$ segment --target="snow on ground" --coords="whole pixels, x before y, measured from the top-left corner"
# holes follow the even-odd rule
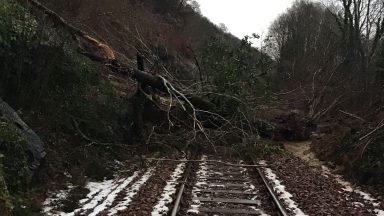
[[[384,216],[384,211],[382,210],[380,210],[376,209],[378,210],[374,210],[377,215],[378,216]]]
[[[116,215],[118,211],[121,211],[126,209],[133,198],[137,193],[140,189],[147,181],[153,174],[155,170],[155,168],[150,168],[142,177],[129,188],[128,189],[126,192],[126,197],[120,202],[115,206],[110,209],[109,208],[108,214],[109,216],[114,215]]]
[[[107,181],[99,182],[89,182],[86,187],[90,190],[90,192],[85,199],[79,201],[82,206],[81,208],[77,209],[74,212],[66,214],[69,216],[75,215],[76,213],[84,211],[91,210],[97,207],[98,203],[102,202],[109,194],[117,188],[119,183],[115,182],[112,180],[105,180]]]
[[[328,176],[332,176],[339,184],[343,186],[343,190],[349,192],[353,192],[361,196],[366,202],[371,204],[375,207],[379,207],[381,205],[380,204],[376,199],[372,197],[372,195],[363,191],[358,187],[353,187],[353,185],[349,182],[343,179],[343,177],[339,175],[332,173],[330,169],[327,167],[323,165],[321,167],[324,175]],[[380,209],[375,209],[374,212],[375,212],[377,216],[384,216],[384,211]]]
[[[208,167],[206,161],[208,156],[204,155],[201,157],[201,161],[203,161],[199,163],[199,169],[196,174],[197,181],[194,187],[193,188],[192,193],[193,197],[197,197],[197,193],[201,190],[198,188],[202,185],[206,185],[207,184],[206,179],[208,176]],[[199,212],[199,208],[201,204],[200,201],[194,200],[193,201],[194,204],[190,206],[192,207],[186,212],[191,213],[198,214]]]
[[[277,191],[277,195],[278,193],[280,199],[284,201],[284,202],[293,213],[297,216],[306,216],[306,214],[297,206],[296,202],[291,199],[293,197],[292,194],[291,194],[285,190],[285,186],[281,184],[281,183],[275,173],[269,168],[263,168],[263,170],[265,173],[267,178],[272,182],[273,186],[273,188]],[[258,164],[262,165],[266,165],[266,161],[262,161]]]
[[[136,171],[133,175],[129,177],[124,179],[114,180],[107,180],[100,182],[89,182],[85,187],[90,191],[85,198],[79,201],[81,207],[73,211],[74,212],[67,213],[55,210],[55,208],[60,207],[60,202],[65,200],[73,186],[68,189],[70,190],[61,191],[53,198],[48,198],[44,203],[44,213],[49,216],[49,215],[66,216],[73,216],[80,213],[84,213],[88,211],[92,211],[87,215],[94,216],[105,209],[107,207],[112,204],[118,193],[122,191],[130,182],[138,176],[140,172]]]
[[[98,205],[93,207],[93,211],[88,215],[91,216],[95,216],[99,213],[104,210],[113,203],[118,194],[119,193],[129,185],[134,179],[138,177],[139,173],[139,171],[136,171],[132,176],[127,178],[120,184],[116,187],[115,187],[113,191],[112,191],[107,195],[105,199],[102,203]]]
[[[176,192],[176,187],[178,183],[178,180],[181,178],[185,168],[186,164],[187,163],[179,163],[173,172],[171,176],[171,178],[167,183],[159,200],[152,212],[152,216],[158,216],[167,215],[169,208],[166,206],[173,201],[172,194],[173,196]]]

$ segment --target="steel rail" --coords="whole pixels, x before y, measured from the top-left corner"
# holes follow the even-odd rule
[[[279,199],[273,188],[263,173],[260,168],[255,168],[258,174],[261,178],[269,193],[273,201],[273,202],[278,210],[279,215],[283,216],[287,216],[289,215],[286,210],[284,206]],[[253,164],[256,164],[252,157],[251,159]]]
[[[255,167],[254,169],[258,174],[261,178],[268,191],[268,192],[272,199],[274,204],[276,207],[280,216],[287,216],[289,215],[286,210],[284,206],[279,199],[273,188],[263,173],[260,168]],[[172,212],[169,216],[177,216],[178,214],[181,202],[187,182],[191,173],[191,170],[194,162],[188,162],[188,164],[187,168],[184,173],[184,177],[179,188],[179,190],[175,201],[174,204]],[[194,153],[192,157],[193,158],[197,158],[195,157],[199,154],[195,153]],[[256,164],[254,160],[251,158],[252,164]]]
[[[184,177],[179,188],[179,190],[175,201],[174,204],[172,212],[170,216],[177,216],[179,211],[180,205],[182,198],[182,197],[184,193],[185,186],[187,182],[190,175],[193,163],[194,162],[188,162],[188,165],[186,171],[185,169]],[[196,159],[197,155],[196,151],[192,156],[192,159]]]

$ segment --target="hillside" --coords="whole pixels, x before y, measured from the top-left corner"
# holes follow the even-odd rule
[[[2,118],[2,139],[6,142],[1,148],[4,155],[4,177],[6,185],[2,186],[2,193],[6,194],[10,192],[11,200],[3,196],[2,213],[13,209],[13,215],[33,214],[38,212],[45,198],[47,191],[60,189],[68,185],[83,185],[89,179],[100,180],[104,178],[111,178],[114,171],[118,169],[114,161],[127,161],[130,167],[140,166],[141,154],[147,154],[149,144],[152,152],[175,145],[176,149],[185,148],[184,144],[176,142],[165,145],[161,144],[183,132],[193,130],[188,128],[180,128],[179,123],[195,121],[184,114],[180,106],[167,110],[167,94],[154,89],[146,89],[147,94],[152,95],[150,99],[140,93],[139,84],[129,76],[111,71],[110,67],[103,63],[95,62],[79,53],[78,40],[63,23],[28,2],[8,0],[1,2],[1,74],[0,95],[42,139],[47,156],[38,170],[28,171],[28,161],[33,158],[27,155],[13,155],[15,150],[9,149],[13,144],[6,133],[14,127],[11,121]],[[187,5],[180,5],[171,0],[165,5],[150,1],[119,1],[112,4],[108,1],[100,1],[90,4],[84,1],[43,1],[43,7],[53,12],[75,28],[108,45],[113,49],[119,62],[123,62],[127,67],[136,68],[137,53],[144,57],[145,70],[154,75],[160,74],[174,83],[182,86],[192,84],[199,76],[197,62],[204,51],[204,47],[212,36],[228,42],[230,47],[240,45],[240,40],[222,31]],[[172,112],[171,118],[182,118],[180,122],[173,122],[174,133],[167,134],[167,113]],[[28,141],[17,148],[29,149]],[[189,134],[179,139],[191,139]],[[144,117],[138,117],[144,112]],[[18,174],[13,173],[16,168]],[[155,140],[149,140],[153,136]]]
[[[171,215],[172,210],[178,215],[240,215],[244,214],[271,215],[279,214],[298,215],[384,215],[384,196],[383,96],[384,2],[359,0],[362,7],[356,7],[357,1],[343,0],[341,5],[325,5],[308,1],[297,1],[271,25],[269,35],[262,39],[262,48],[252,47],[251,39],[260,39],[256,34],[239,39],[212,23],[200,13],[197,2],[189,0],[97,0],[0,0],[0,215]],[[368,15],[365,19],[357,13]]]

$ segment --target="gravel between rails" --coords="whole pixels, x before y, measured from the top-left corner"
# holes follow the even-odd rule
[[[276,215],[275,210],[269,197],[266,187],[260,182],[257,181],[258,177],[254,174],[253,170],[239,167],[231,167],[220,164],[200,163],[196,163],[193,169],[193,173],[190,180],[188,182],[186,191],[183,199],[182,208],[179,213],[179,215],[223,215],[225,214],[213,213],[206,213],[198,212],[198,208],[219,208],[243,210],[254,210],[258,209],[266,213],[261,215]],[[200,197],[223,198],[255,200],[258,204],[253,206],[249,205],[226,203],[204,202],[195,202],[191,200],[195,196]],[[231,194],[224,194],[220,193],[216,194],[209,194],[200,191],[201,189],[230,190],[240,190],[249,192],[253,192],[257,195]],[[229,161],[222,157],[212,156],[204,157],[203,155],[202,159],[219,160],[224,162],[239,163],[240,160]],[[223,183],[231,183],[235,184],[243,182],[244,186],[240,188],[238,187],[233,188],[227,186],[223,187]],[[242,182],[213,179],[212,178],[220,177],[237,179],[242,178]],[[227,175],[228,172],[238,173],[235,175]]]
[[[367,202],[362,196],[356,193],[343,190],[343,186],[338,183],[334,178],[324,175],[321,170],[310,166],[305,162],[298,158],[291,155],[278,155],[270,157],[266,160],[269,168],[276,174],[281,183],[285,186],[285,190],[293,195],[292,199],[297,203],[299,208],[307,215],[334,215],[347,216],[351,215],[358,216],[364,216],[377,215],[374,210],[378,208],[383,209],[383,205],[381,203],[381,208],[373,206],[371,202]]]

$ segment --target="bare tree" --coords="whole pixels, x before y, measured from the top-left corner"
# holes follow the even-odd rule
[[[321,113],[325,113],[340,100],[339,96],[331,94],[332,98],[327,98],[328,92],[335,88],[337,84],[336,80],[341,78],[336,76],[338,66],[341,62],[339,55],[339,31],[333,15],[324,7],[320,4],[306,1],[297,1],[287,12],[283,14],[270,26],[269,39],[272,43],[268,46],[272,49],[271,53],[278,53],[279,70],[284,79],[284,86],[290,88],[299,88],[302,95],[298,98],[303,98],[307,107],[309,116],[316,116],[320,117]]]
[[[334,17],[335,17],[342,35],[342,39],[346,61],[354,61],[359,60],[362,71],[366,71],[372,61],[382,37],[384,33],[384,0],[337,0],[337,4],[342,5],[340,9],[333,11]]]

